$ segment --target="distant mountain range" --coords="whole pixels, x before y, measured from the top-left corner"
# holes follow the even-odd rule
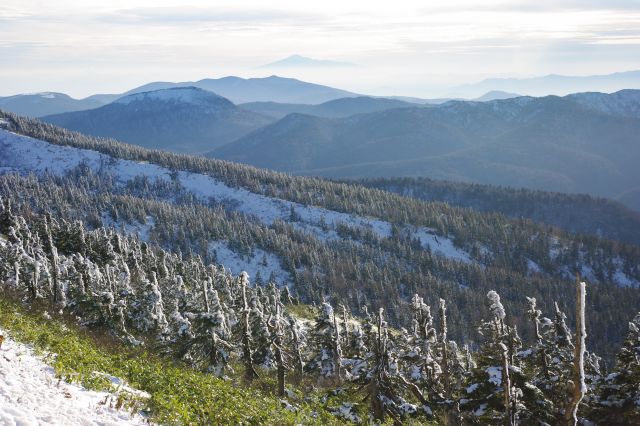
[[[236,140],[291,113],[304,113],[322,117],[344,118],[352,115],[376,112],[397,108],[420,107],[424,106],[394,99],[363,97],[345,97],[315,105],[268,102],[257,102],[242,104],[238,107],[229,100],[210,91],[196,87],[182,86],[154,89],[163,85],[154,83],[141,87],[154,90],[140,92],[136,89],[106,105],[87,110],[48,115],[40,118],[44,121],[95,136],[109,137],[147,147],[186,153],[204,153]],[[97,103],[95,95],[90,102]]]
[[[486,92],[495,90],[518,93],[531,96],[564,95],[572,93],[595,91],[600,92],[613,92],[625,89],[640,89],[640,70],[601,75],[581,76],[551,75],[527,78],[490,78],[477,83],[461,85],[452,89],[451,93],[466,97],[472,97],[479,96]]]
[[[302,81],[296,79],[273,76],[262,78],[252,78],[246,79],[238,77],[230,76],[216,79],[204,79],[193,82],[152,82],[128,91],[124,95],[178,87],[195,87],[213,92],[228,99],[234,103],[258,102],[265,101],[288,103],[316,104],[344,97],[358,96],[354,93],[330,87]],[[123,95],[94,95],[93,98],[105,103],[110,102]]]
[[[108,104],[125,95],[177,87],[195,87],[211,91],[230,100],[235,104],[261,102],[270,102],[290,104],[315,105],[347,97],[360,97],[364,95],[344,90],[276,75],[262,78],[243,78],[232,76],[220,78],[181,82],[152,82],[118,94],[95,94],[83,99],[74,99],[63,93],[48,92],[0,97],[0,109],[31,117],[35,117],[94,108]],[[583,92],[613,92],[628,88],[640,90],[640,71],[631,71],[605,75],[589,76],[571,76],[553,75],[529,78],[497,78],[487,79],[477,83],[458,86],[448,91],[456,96],[441,98],[423,98],[407,96],[371,96],[419,104],[440,104],[453,100],[465,100],[488,101],[517,97],[522,95],[541,96],[552,94],[559,95]],[[293,55],[270,65],[295,66],[299,67],[310,66],[344,66],[345,63],[312,59],[298,55]],[[282,107],[296,110],[292,112],[307,113],[301,108]]]
[[[108,104],[124,96],[133,94],[180,87],[194,87],[209,91],[226,98],[235,103],[260,102],[271,102],[305,104],[318,104],[341,98],[360,96],[351,92],[330,87],[289,78],[274,76],[262,78],[251,78],[247,79],[230,76],[216,79],[204,79],[194,82],[153,82],[135,88],[120,94],[96,94],[80,100],[71,98],[67,94],[48,92],[0,97],[0,109],[33,118],[49,115],[95,108]]]
[[[424,176],[441,179],[523,187],[563,192],[582,192],[616,199],[640,211],[640,169],[637,165],[640,157],[640,122],[637,115],[640,90],[626,90],[615,94],[576,94],[562,98],[554,96],[540,98],[524,97],[486,102],[448,102],[439,106],[399,108],[340,118],[329,118],[298,114],[291,114],[236,141],[211,152],[211,156],[291,173],[332,177]]]
[[[261,69],[304,68],[334,68],[351,67],[358,66],[353,63],[329,60],[324,60],[311,58],[296,54],[295,54],[282,59],[269,63],[260,67]]]
[[[63,127],[96,136],[110,137],[141,146],[180,152],[196,153],[203,152],[232,141],[266,124],[272,120],[259,114],[238,108],[228,100],[211,92],[193,87],[180,87],[168,89],[131,94],[96,109],[45,116],[42,120]]]
[[[88,98],[79,100],[62,93],[48,92],[32,94],[24,94],[5,97],[0,97],[0,109],[31,117],[39,117],[51,114],[84,110],[98,107],[104,104],[98,100]]]
[[[338,99],[316,105],[279,103],[273,102],[255,102],[240,104],[239,107],[271,117],[280,119],[291,113],[298,113],[322,117],[332,118],[347,117],[351,115],[383,111],[388,109],[436,105],[447,102],[447,99],[428,99],[393,97],[389,98],[381,97],[356,96]],[[517,97],[520,95],[505,92],[493,91],[474,100],[480,102]]]
[[[111,137],[142,146],[179,152],[204,154],[293,173],[341,178],[421,176],[447,180],[512,186],[563,192],[582,192],[615,199],[640,211],[640,172],[636,171],[639,156],[640,98],[638,90],[625,90],[610,94],[592,92],[539,98],[519,97],[513,92],[489,91],[474,102],[357,96],[353,93],[297,80],[273,76],[265,78],[245,79],[234,77],[199,80],[196,87],[180,83],[151,83],[131,90],[124,95],[95,95],[79,101],[55,92],[0,98],[0,108],[30,116],[39,116],[53,110],[68,111],[61,114],[45,115],[44,121],[93,135]],[[250,99],[237,107],[233,101]]]

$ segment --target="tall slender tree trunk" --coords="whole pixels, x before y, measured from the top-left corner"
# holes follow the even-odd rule
[[[509,363],[508,348],[503,343],[499,343],[502,350],[502,376],[503,394],[503,398],[505,410],[505,425],[510,426],[514,425],[513,418],[513,414],[511,408],[511,387],[509,373]]]
[[[576,331],[572,377],[573,384],[569,402],[566,407],[563,416],[562,423],[565,425],[576,425],[578,420],[577,413],[579,405],[587,390],[584,378],[584,364],[585,342],[586,337],[585,314],[586,282],[581,282],[578,274],[576,280]]]

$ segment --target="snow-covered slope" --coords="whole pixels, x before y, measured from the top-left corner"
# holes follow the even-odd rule
[[[179,87],[168,89],[146,92],[132,94],[121,97],[113,103],[118,104],[127,105],[136,102],[142,102],[157,101],[177,103],[185,103],[202,106],[208,106],[214,103],[223,103],[229,107],[233,107],[232,103],[226,99],[211,92],[193,87]]]
[[[626,89],[610,94],[595,92],[576,93],[565,97],[587,108],[608,114],[625,116],[632,118],[640,118],[640,90]]]
[[[335,240],[341,238],[334,232],[339,224],[368,229],[379,238],[385,238],[391,236],[391,223],[379,219],[352,215],[257,194],[241,188],[232,188],[216,178],[202,174],[181,171],[177,174],[177,178],[186,191],[190,191],[203,201],[213,200],[224,203],[245,214],[253,216],[268,225],[279,219],[290,222],[298,229],[325,240]],[[0,129],[0,174],[14,171],[22,173],[50,173],[62,175],[81,163],[96,171],[100,169],[116,176],[120,183],[124,184],[137,176],[145,176],[152,179],[171,180],[171,173],[169,169],[153,164],[124,160],[116,160],[106,155],[93,151],[55,145]],[[442,236],[436,237],[432,230],[425,228],[411,229],[415,237],[419,239],[424,247],[429,247],[436,254],[460,261],[471,262],[470,256],[463,250],[455,246],[451,240]],[[239,256],[233,261],[234,269],[258,270],[252,264],[253,260],[246,257]],[[274,270],[279,280],[289,277],[282,271]],[[227,249],[223,251],[225,259],[231,259]],[[295,212],[295,221],[291,221],[292,212]]]
[[[11,339],[0,328],[0,335],[4,335],[5,339],[0,348],[0,424],[8,426],[54,425],[77,426],[139,425],[148,424],[144,417],[124,411],[112,408],[108,402],[110,393],[90,391],[76,385],[67,383],[56,378],[51,367],[37,357],[30,348]]]
[[[214,201],[254,218],[267,225],[273,224],[277,220],[286,221],[299,230],[323,240],[341,240],[336,231],[340,224],[368,230],[378,238],[391,237],[392,226],[389,222],[374,218],[353,215],[257,194],[241,188],[234,188],[209,175],[181,171],[174,175],[185,190],[192,193],[204,202]],[[94,151],[55,145],[0,129],[0,173],[15,171],[22,173],[34,172],[41,173],[47,172],[62,175],[82,163],[96,171],[100,169],[114,175],[122,185],[138,176],[170,181],[173,173],[168,169],[154,164],[125,160],[118,160]],[[235,273],[245,270],[253,275],[259,271],[265,281],[273,271],[278,283],[290,283],[291,276],[278,265],[278,258],[273,253],[261,252],[252,256],[234,252],[226,241],[210,241],[210,248],[218,254],[220,263],[229,268]],[[456,245],[452,239],[438,235],[431,229],[410,227],[406,229],[413,238],[417,238],[424,248],[429,248],[433,253],[459,262],[469,263],[476,262],[466,251]],[[640,287],[640,284],[624,273],[622,264],[618,264],[607,279],[621,286]],[[139,234],[144,239],[153,225],[153,218],[147,218],[146,224],[123,224],[128,231]],[[554,247],[558,254],[569,247]],[[585,259],[584,268],[592,268]],[[261,265],[264,255],[268,265]],[[532,273],[540,272],[534,267],[530,267]]]
[[[279,257],[260,249],[254,249],[253,253],[244,255],[233,251],[230,244],[226,241],[217,241],[209,244],[209,251],[215,255],[216,262],[222,265],[233,274],[237,275],[244,271],[248,273],[250,277],[255,279],[258,275],[261,277],[262,282],[267,282],[271,278],[278,284],[291,282],[290,274],[281,267]]]

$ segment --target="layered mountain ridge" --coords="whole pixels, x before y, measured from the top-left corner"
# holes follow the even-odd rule
[[[209,91],[193,87],[178,87],[173,88],[127,95],[118,99],[112,103],[92,110],[73,112],[43,117],[44,121],[96,136],[110,137],[146,147],[181,152],[197,153],[209,150],[213,147],[226,144],[268,123],[270,119],[261,115],[238,108],[227,99]]]
[[[640,91],[628,90],[612,94],[576,94],[562,98],[553,96],[540,98],[522,97],[486,102],[451,101],[438,106],[399,108],[341,118],[330,119],[300,114],[287,116],[211,153],[214,157],[293,173],[337,178],[422,176],[439,179],[521,187],[562,192],[580,192],[617,199],[635,210],[640,209],[640,173],[635,165],[640,154],[640,118],[636,114]]]

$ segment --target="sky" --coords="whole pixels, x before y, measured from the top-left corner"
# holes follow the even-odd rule
[[[79,98],[95,93],[119,93],[151,81],[189,81],[230,75],[257,77],[278,74],[368,94],[431,96],[444,95],[450,87],[491,77],[534,76],[549,74],[588,75],[640,69],[640,0],[461,0],[397,1],[323,0],[318,2],[273,0],[197,1],[148,0],[70,1],[3,0],[0,6],[0,96],[43,91],[59,91]],[[352,67],[311,67],[274,70],[260,67],[293,54],[298,54],[317,59],[353,63]]]

